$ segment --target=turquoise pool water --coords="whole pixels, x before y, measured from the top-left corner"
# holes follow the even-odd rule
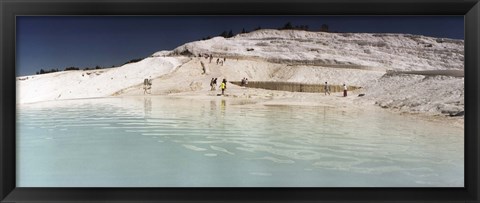
[[[247,187],[464,187],[464,142],[463,129],[450,127],[437,123],[410,118],[381,110],[356,110],[347,108],[255,105],[247,101],[227,100],[217,97],[206,99],[154,97],[131,97],[60,101],[17,106],[17,187]]]

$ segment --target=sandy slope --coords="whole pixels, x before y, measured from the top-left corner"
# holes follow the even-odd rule
[[[123,88],[136,85],[142,83],[144,78],[154,77],[174,71],[181,64],[188,59],[184,57],[149,57],[137,63],[125,65],[117,68],[83,71],[84,70],[58,72],[49,74],[29,76],[17,78],[17,103],[30,103],[35,102],[68,99],[100,97],[110,96],[114,93]]]

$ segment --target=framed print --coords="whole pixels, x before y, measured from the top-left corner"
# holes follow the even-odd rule
[[[361,1],[292,1],[206,2],[128,1],[2,1],[1,54],[2,70],[1,200],[5,202],[97,201],[166,202],[202,201],[310,201],[314,202],[395,201],[478,202],[478,91],[479,1],[447,1],[389,1],[383,2]]]

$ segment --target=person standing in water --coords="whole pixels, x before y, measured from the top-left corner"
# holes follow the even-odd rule
[[[151,76],[149,76],[148,80],[146,77],[144,80],[144,87],[143,85],[144,90],[144,94],[151,94],[151,89],[152,83]]]
[[[224,92],[226,88],[226,81],[227,83],[226,79],[223,79],[223,80],[220,86],[222,93],[223,96],[224,94]]]
[[[214,78],[212,78],[210,82],[211,91],[213,91],[215,87],[214,86]]]
[[[343,92],[343,96],[346,97],[347,95],[347,87],[344,82],[343,87],[344,91]]]

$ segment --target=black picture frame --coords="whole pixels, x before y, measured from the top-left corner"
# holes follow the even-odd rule
[[[1,133],[0,146],[0,202],[188,202],[192,201],[211,202],[330,202],[441,202],[480,202],[479,171],[479,149],[480,143],[478,137],[479,89],[480,23],[480,7],[479,0],[331,0],[276,0],[233,0],[229,1],[215,0],[196,1],[192,0],[105,0],[101,1],[83,0],[0,0],[0,43],[2,47],[0,51],[0,104],[1,119],[0,124]],[[465,15],[465,169],[465,188],[459,188],[18,188],[15,184],[15,161],[16,157],[15,142],[16,109],[15,92],[15,18],[19,15]]]

